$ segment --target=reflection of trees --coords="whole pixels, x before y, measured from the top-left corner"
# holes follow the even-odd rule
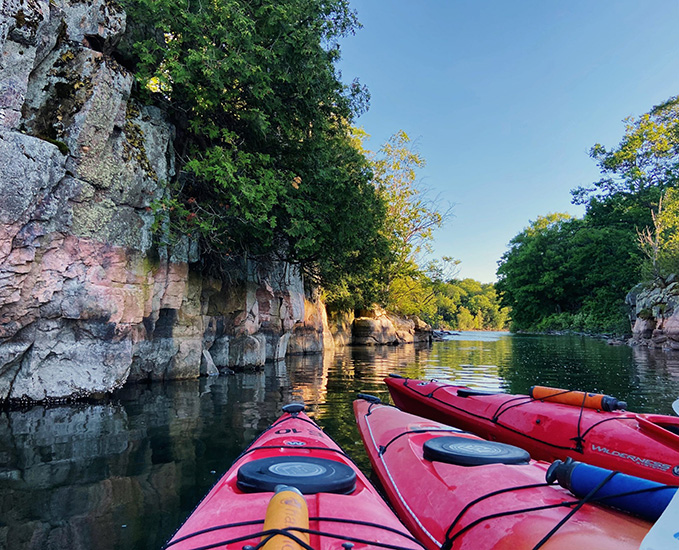
[[[679,394],[679,359],[672,358],[672,354],[622,346],[611,346],[602,340],[578,336],[514,336],[511,340],[511,352],[499,371],[507,384],[507,391],[511,393],[527,393],[532,385],[545,385],[563,388],[606,393],[627,401],[630,409],[639,412],[656,412],[671,414],[672,397]]]
[[[511,352],[511,338],[503,336],[493,340],[454,340],[437,343],[433,346],[432,352],[423,366],[424,372],[422,377],[431,378],[458,384],[489,389],[499,389],[504,385],[497,366],[505,363],[505,359]]]
[[[499,370],[508,383],[507,391],[514,393],[527,393],[532,385],[544,385],[577,390],[602,392],[621,397],[629,395],[634,376],[634,372],[629,348],[622,346],[608,346],[605,341],[581,336],[515,336],[512,340],[512,352],[507,363]]]

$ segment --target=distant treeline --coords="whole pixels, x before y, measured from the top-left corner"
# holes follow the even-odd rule
[[[467,278],[462,280],[453,279],[448,281],[426,279],[425,287],[430,293],[430,298],[420,302],[419,312],[415,306],[412,312],[433,326],[442,329],[473,330],[503,330],[507,328],[509,317],[509,308],[501,306],[500,302],[493,284],[483,284],[475,280]],[[411,301],[417,294],[411,294],[409,300]]]
[[[585,204],[586,214],[578,219],[559,213],[539,217],[512,239],[500,262],[497,287],[503,306],[511,308],[511,328],[518,330],[570,330],[623,334],[630,332],[630,323],[624,297],[637,283],[663,279],[679,269],[679,98],[673,97],[637,119],[627,118],[623,140],[611,150],[597,143],[589,153],[598,164],[602,178],[588,187],[580,187],[572,191],[574,204]]]

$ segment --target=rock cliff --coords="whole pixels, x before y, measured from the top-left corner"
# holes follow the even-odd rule
[[[129,381],[190,378],[215,374],[228,367],[260,366],[289,354],[316,353],[351,342],[351,322],[360,335],[357,343],[400,343],[422,340],[419,325],[376,314],[367,320],[342,317],[331,334],[324,306],[314,292],[305,292],[303,277],[294,267],[281,262],[235,262],[232,271],[210,279],[193,268],[200,259],[196,244],[186,239],[169,248],[154,242],[152,205],[165,191],[164,185],[175,176],[174,130],[161,109],[139,103],[132,97],[133,75],[115,59],[115,47],[126,29],[126,14],[107,0],[84,2],[61,0],[7,0],[0,16],[0,281],[0,401],[32,401],[55,400],[109,392]]]
[[[324,318],[305,314],[305,303],[319,305],[305,296],[302,277],[293,267],[279,262],[241,265],[237,277],[215,280],[202,277],[191,268],[199,255],[194,243],[185,240],[170,250],[153,244],[151,203],[163,194],[163,184],[174,176],[173,128],[159,109],[139,104],[130,96],[134,77],[110,55],[125,29],[126,15],[111,3],[101,0],[86,3],[57,0],[12,0],[4,3],[0,23],[0,265],[0,399],[46,400],[108,392],[130,380],[184,378],[217,373],[220,368],[263,364],[266,359],[283,358],[291,341],[297,353],[322,350],[323,328],[310,328]]]

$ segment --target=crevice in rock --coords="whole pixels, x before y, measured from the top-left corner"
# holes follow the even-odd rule
[[[9,383],[7,394],[4,398],[4,407],[6,408],[10,405],[16,381],[21,371],[22,365],[26,356],[31,353],[34,344],[30,343],[28,347],[16,357],[8,364],[6,366],[7,371],[16,366],[16,370]]]
[[[106,42],[104,38],[98,35],[86,34],[84,38],[85,38],[85,46],[95,51],[99,52],[104,53],[105,43]]]

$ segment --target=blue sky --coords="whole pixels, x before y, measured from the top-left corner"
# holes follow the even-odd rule
[[[498,261],[512,238],[540,215],[564,211],[580,217],[584,209],[571,204],[570,189],[598,180],[598,168],[587,152],[597,142],[612,148],[624,134],[624,117],[642,115],[653,106],[679,94],[679,0],[535,0],[351,0],[364,28],[342,40],[342,59],[339,64],[345,83],[356,77],[371,90],[371,109],[356,122],[372,136],[366,147],[375,150],[400,128],[407,132],[428,164],[419,174],[431,197],[454,204],[453,217],[435,236],[434,257],[452,256],[462,261],[459,276],[493,283]]]

